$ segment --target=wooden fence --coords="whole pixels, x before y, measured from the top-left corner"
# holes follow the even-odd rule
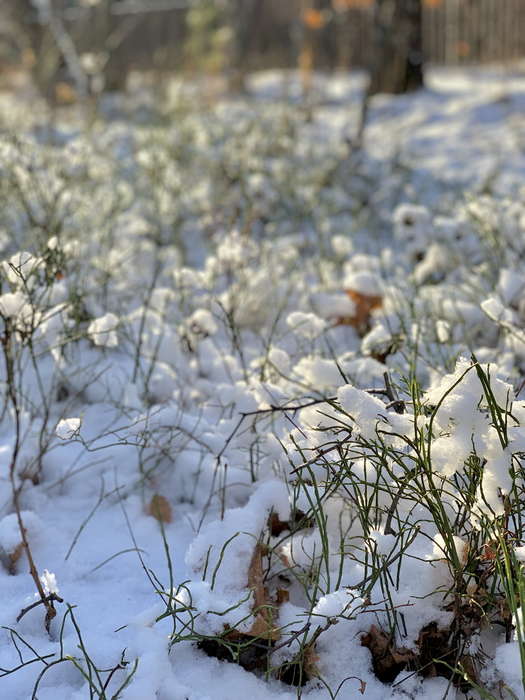
[[[525,0],[423,0],[423,40],[425,57],[429,62],[448,65],[505,62],[525,57]],[[372,46],[373,0],[333,0],[336,8],[319,34],[319,63],[333,67],[363,66],[368,63]],[[138,63],[163,62],[175,67],[181,58],[181,49],[184,37],[184,10],[154,11],[133,17],[123,14],[113,16],[112,22],[135,21],[135,26],[120,47],[123,62]],[[263,8],[253,32],[248,60],[251,67],[287,66],[293,63],[301,0],[264,0]],[[91,32],[84,29],[83,36],[88,38]],[[91,11],[96,16],[96,8]]]
[[[423,32],[425,52],[429,60],[438,64],[451,64],[505,62],[525,57],[525,0],[438,0],[425,0]]]
[[[113,61],[126,72],[131,68],[146,69],[176,69],[183,65],[188,32],[185,17],[187,3],[182,0],[100,0],[96,3],[85,0],[54,0],[54,6],[61,10],[64,22],[80,53],[109,49]],[[447,65],[508,62],[525,57],[525,0],[423,0],[423,41],[425,57],[428,62]],[[321,67],[360,67],[368,65],[373,47],[373,28],[374,0],[323,0],[325,7],[333,8],[324,14],[324,26],[318,30],[316,45],[316,64]],[[305,0],[261,0],[256,21],[250,31],[249,50],[245,60],[247,69],[296,66],[298,57],[301,28],[301,11]],[[7,3],[16,3],[20,0],[0,0]]]

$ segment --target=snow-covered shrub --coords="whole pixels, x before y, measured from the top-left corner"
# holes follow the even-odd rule
[[[184,101],[165,109],[137,98],[84,130],[73,115],[46,133],[33,113],[24,115],[17,138],[0,134],[0,336],[1,340],[0,485],[4,496],[0,524],[0,577],[6,591],[2,614],[2,668],[18,668],[17,633],[40,653],[27,663],[39,665],[53,652],[59,664],[46,666],[38,693],[115,694],[130,698],[216,697],[206,686],[218,668],[210,656],[235,663],[254,675],[221,666],[222,675],[254,690],[254,697],[290,697],[290,686],[303,686],[304,696],[379,697],[443,697],[450,687],[521,693],[523,574],[524,335],[525,277],[521,270],[525,215],[524,205],[473,179],[469,196],[409,163],[410,150],[391,159],[375,151],[382,138],[358,154],[351,154],[338,129],[285,104],[225,101],[205,110]],[[12,697],[34,691],[15,671],[2,678]],[[40,627],[42,605],[52,639]]]

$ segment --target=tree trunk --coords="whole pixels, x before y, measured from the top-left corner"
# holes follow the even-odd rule
[[[50,91],[61,62],[61,56],[47,28],[38,22],[38,13],[30,0],[17,0],[6,7],[8,17],[16,29],[17,41],[21,49],[27,57],[27,64],[31,69],[32,80],[36,88],[46,97],[50,97]]]
[[[369,95],[380,93],[400,94],[415,90],[423,86],[422,16],[422,0],[376,0],[375,30],[375,47],[370,76]]]
[[[229,84],[230,89],[236,92],[245,90],[245,79],[248,68],[247,63],[253,41],[257,18],[262,10],[263,0],[233,0],[231,6],[231,24],[233,31],[232,48],[231,50]]]

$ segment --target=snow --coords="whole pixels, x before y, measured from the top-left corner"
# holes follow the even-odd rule
[[[119,320],[115,314],[111,313],[108,313],[103,316],[92,321],[89,325],[87,331],[95,344],[99,346],[114,347],[118,345],[118,337],[116,330]]]
[[[371,438],[375,435],[376,429],[376,424],[385,409],[384,403],[373,396],[352,386],[348,385],[341,387],[338,391],[338,400],[341,406],[352,418],[357,430],[366,438]]]
[[[81,418],[69,418],[67,419],[62,419],[58,424],[56,429],[56,433],[59,438],[63,440],[68,440],[75,436],[79,431],[81,424]]]
[[[13,293],[7,293],[0,296],[0,313],[4,316],[10,318],[18,316],[26,302],[25,296],[20,292]]]
[[[55,574],[52,573],[45,569],[40,579],[45,594],[48,595],[53,594],[57,595],[59,593],[59,589],[57,583]]]
[[[345,280],[345,287],[353,290],[367,296],[381,295],[382,289],[381,279],[378,275],[365,271],[359,271],[348,274]]]
[[[524,698],[518,631],[523,615],[515,609],[511,643],[501,631],[507,603],[501,575],[492,566],[502,536],[516,568],[525,560],[522,459],[525,452],[525,294],[525,203],[522,111],[525,91],[523,76],[489,69],[430,72],[428,89],[412,96],[374,98],[362,153],[349,154],[347,141],[357,122],[362,75],[314,76],[311,119],[305,118],[297,76],[270,73],[253,76],[248,98],[225,98],[205,107],[191,86],[172,83],[163,105],[146,90],[105,101],[89,132],[74,108],[63,111],[48,128],[43,109],[22,110],[22,97],[0,97],[1,390],[0,437],[0,668],[31,664],[1,677],[2,698],[31,698],[46,655],[61,662],[47,668],[35,695],[41,700],[89,698],[90,688],[79,669],[97,668],[107,693],[128,700],[218,700],[235,697],[320,700],[337,695],[342,699],[463,697],[446,679],[402,669],[393,683],[379,680],[362,637],[373,628],[394,632],[391,644],[414,653],[427,624],[450,629],[460,599],[467,644],[487,693],[506,687]],[[207,654],[196,642],[234,633],[246,641],[267,613],[273,622],[269,665],[250,670]],[[313,674],[301,691],[278,678],[275,668],[291,662],[312,641]],[[37,581],[47,595],[61,595],[47,633]],[[17,508],[37,571],[33,580],[23,545]],[[165,501],[160,517],[149,505]]]
[[[287,319],[287,324],[297,333],[307,338],[312,339],[321,334],[326,325],[324,321],[313,313],[306,313],[298,311],[290,313]]]

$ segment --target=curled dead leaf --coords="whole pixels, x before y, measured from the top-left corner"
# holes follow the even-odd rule
[[[248,634],[252,636],[270,640],[277,640],[280,636],[280,629],[274,625],[274,606],[267,589],[264,584],[264,576],[263,557],[266,552],[266,548],[262,543],[258,543],[254,550],[248,573],[248,587],[254,591],[254,622]]]
[[[481,561],[492,561],[496,560],[497,556],[497,547],[498,545],[496,541],[492,541],[484,544],[483,547],[483,552],[481,555]]]
[[[346,289],[345,292],[354,304],[355,310],[353,316],[341,317],[337,318],[337,325],[350,325],[355,328],[360,335],[364,335],[369,328],[370,318],[373,311],[382,307],[383,299],[381,295],[367,295],[352,289]]]
[[[280,547],[276,552],[277,555],[282,563],[286,569],[290,569],[292,568],[292,564],[290,560],[283,547]]]
[[[170,505],[166,498],[159,494],[154,494],[150,502],[147,510],[148,514],[156,518],[159,522],[168,523],[172,523],[172,510]]]
[[[24,551],[24,545],[21,541],[17,546],[9,555],[10,564],[9,568],[9,572],[15,574],[16,565],[22,555]]]
[[[282,682],[292,686],[301,687],[314,678],[320,677],[319,671],[317,665],[319,661],[319,657],[315,649],[315,644],[309,644],[304,649],[292,659],[284,663],[275,670],[275,677]]]
[[[279,606],[287,602],[289,602],[290,594],[289,596],[289,591],[286,589],[278,589],[276,593],[276,601]]]
[[[308,647],[304,655],[304,661],[303,665],[304,671],[309,678],[318,677],[319,675],[318,665],[320,658],[317,652],[314,645]]]
[[[307,516],[304,512],[298,509],[294,509],[290,515],[289,519],[285,521],[280,520],[278,514],[272,511],[268,520],[268,527],[272,537],[278,537],[285,531],[295,531],[299,529],[314,527],[315,524],[312,518]]]
[[[406,665],[415,658],[414,652],[402,647],[396,647],[394,646],[392,637],[375,625],[372,625],[368,633],[364,634],[361,638],[361,645],[368,648],[372,656],[372,663],[375,674],[380,681],[385,682],[393,682],[400,672],[405,669]]]
[[[24,551],[24,545],[21,541],[15,548],[9,551],[6,551],[0,548],[0,560],[9,574],[14,575],[17,573],[17,564],[21,557]]]

